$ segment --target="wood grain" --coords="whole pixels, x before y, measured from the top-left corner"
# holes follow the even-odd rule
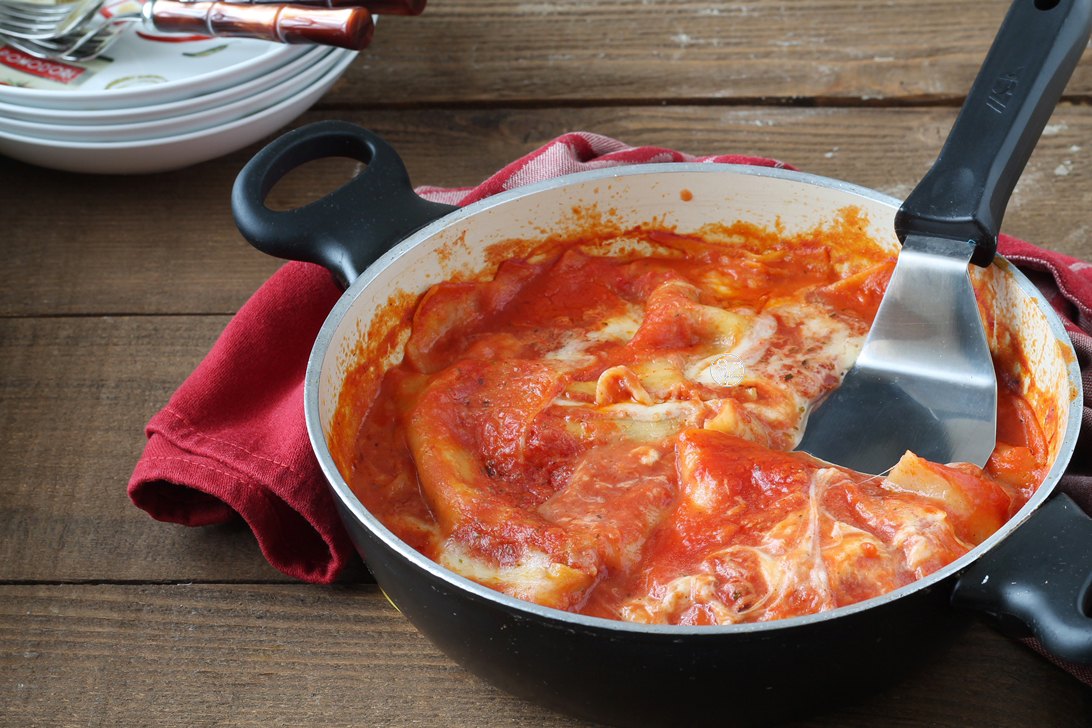
[[[0,580],[133,580],[268,579],[281,577],[261,557],[252,537],[239,524],[195,530],[153,521],[129,503],[124,487],[144,445],[143,426],[203,357],[226,322],[226,317],[157,317],[100,317],[0,319],[0,436],[6,465],[0,472],[0,491],[3,495],[0,524]]]
[[[441,654],[389,605],[375,586],[223,585],[166,585],[0,586],[0,673],[5,675],[0,702],[0,721],[8,725],[153,725],[162,726],[247,725],[272,722],[281,725],[421,726],[578,728],[589,724],[563,717],[502,693],[468,673]],[[864,728],[903,727],[1026,728],[1020,717],[1033,710],[1044,728],[1079,728],[1088,716],[1088,695],[1081,685],[1018,645],[976,625],[960,638],[924,671],[868,700],[791,724],[793,728],[827,727]],[[939,695],[946,700],[923,703],[922,697]]]
[[[143,427],[203,358],[229,319],[224,316],[166,316],[144,317],[69,317],[0,318],[0,451],[6,466],[0,470],[0,534],[0,581],[283,581],[287,579],[264,560],[251,533],[241,521],[196,529],[156,522],[130,504],[124,488],[144,446]],[[370,579],[361,563],[354,563],[345,573],[346,579]]]
[[[235,175],[267,139],[235,153],[180,171],[135,177],[64,174],[0,158],[0,587],[0,726],[397,726],[581,728],[585,725],[517,700],[485,684],[439,653],[385,601],[358,559],[333,587],[300,585],[269,567],[244,523],[192,529],[154,521],[128,503],[124,487],[144,445],[143,427],[208,351],[229,318],[282,263],[250,248],[233,226],[229,198]],[[700,155],[738,153],[775,157],[800,169],[904,197],[933,162],[1009,0],[842,2],[838,0],[555,0],[519,3],[505,0],[432,0],[423,16],[381,18],[372,44],[314,108],[281,131],[321,119],[344,119],[374,129],[402,154],[414,184],[469,186],[558,135],[579,130]],[[1092,725],[1092,691],[1030,650],[983,626],[974,626],[925,671],[861,703],[792,724],[792,728],[1071,727]],[[1092,54],[1086,54],[1014,194],[1003,229],[1011,235],[1091,260]],[[275,186],[268,204],[286,210],[315,199],[360,171],[356,161],[333,159],[304,165]]]
[[[235,229],[230,210],[230,189],[236,174],[259,147],[255,147],[176,173],[138,177],[62,175],[0,158],[0,178],[19,179],[22,203],[6,210],[5,266],[0,266],[0,315],[231,314],[281,263],[250,248]],[[366,125],[389,141],[404,159],[414,184],[473,186],[510,161],[569,131],[586,131],[606,135],[635,146],[661,146],[697,155],[739,153],[777,158],[801,170],[858,184],[902,199],[933,162],[957,113],[952,109],[821,109],[678,107],[612,109],[382,111],[376,112],[311,111],[292,126],[331,117]],[[1092,106],[1065,105],[1056,112],[1015,191],[1002,230],[1023,239],[1079,257],[1092,257],[1087,211],[1092,205]],[[338,167],[316,163],[301,167],[275,187],[268,204],[281,210],[299,206],[340,185],[359,169],[358,164]],[[140,215],[119,214],[119,210],[141,205],[141,199],[156,199],[155,207]]]
[[[493,0],[465,3],[439,1],[431,3],[421,17],[381,19],[371,48],[328,96],[328,102],[345,106],[494,105],[521,103],[541,108],[589,103],[636,104],[704,102],[726,104],[760,100],[765,103],[839,104],[958,103],[971,84],[1009,5],[1005,0],[973,0],[956,4],[927,0],[891,0],[881,3],[843,3],[836,0],[747,0],[727,3],[708,0],[561,0],[521,3]],[[1085,58],[1066,91],[1080,97],[1092,90],[1092,59]]]

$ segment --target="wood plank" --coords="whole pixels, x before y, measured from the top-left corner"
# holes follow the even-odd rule
[[[19,180],[18,204],[5,205],[5,235],[0,243],[7,263],[0,272],[0,315],[85,314],[116,314],[197,310],[206,313],[233,313],[280,262],[256,253],[238,234],[230,213],[230,190],[235,175],[245,161],[239,157],[217,160],[179,172],[142,176],[81,175],[48,170],[0,157],[0,179]]]
[[[57,173],[0,157],[0,178],[20,180],[20,203],[5,209],[5,234],[0,241],[6,264],[0,268],[0,316],[196,313],[232,314],[281,263],[250,248],[235,229],[230,212],[230,187],[236,173],[260,147],[260,143],[226,157],[177,172],[138,177],[110,177]],[[513,159],[568,131],[581,130],[607,135],[632,145],[662,146],[698,155],[736,153],[775,157],[806,171],[859,184],[902,198],[933,162],[956,114],[954,109],[860,109],[724,108],[700,106],[532,110],[311,111],[292,126],[334,117],[368,126],[386,138],[404,158],[413,183],[452,186],[474,185]],[[1055,114],[1014,195],[1003,229],[1011,234],[1078,257],[1092,258],[1092,239],[1086,211],[1092,207],[1092,176],[1088,167],[1092,129],[1092,106],[1063,105]],[[270,204],[284,210],[299,205],[347,180],[357,167],[316,164],[301,167],[275,187]]]
[[[1010,3],[1006,0],[969,0],[956,6],[935,0],[891,0],[881,3],[848,3],[837,0],[747,0],[727,3],[704,0],[558,0],[536,3],[514,3],[503,0],[445,0],[431,3],[420,17],[380,19],[372,46],[363,52],[328,98],[343,107],[371,107],[524,103],[540,107],[583,104],[588,101],[620,103],[699,100],[719,104],[758,99],[795,101],[818,98],[824,103],[956,102],[966,94]],[[1066,93],[1085,96],[1092,90],[1092,58],[1084,58]]]
[[[231,182],[259,145],[179,172],[131,177],[64,174],[0,158],[4,234],[0,240],[0,534],[0,725],[348,725],[579,728],[585,725],[502,694],[442,656],[386,602],[357,559],[335,587],[313,587],[291,581],[268,565],[242,522],[197,530],[155,522],[128,502],[124,487],[143,446],[142,427],[206,353],[229,318],[281,263],[250,248],[234,229],[229,207]],[[373,128],[394,143],[417,184],[472,185],[512,159],[567,131],[583,129],[623,140],[705,154],[737,152],[776,157],[800,168],[903,196],[932,162],[1009,0],[968,0],[957,8],[934,0],[856,4],[830,0],[553,0],[547,3],[434,0],[421,18],[381,18],[375,42],[316,107],[288,127],[326,118],[344,118]],[[856,705],[792,724],[794,728],[1041,726],[1064,728],[1092,725],[1092,691],[1022,646],[976,625],[924,672]],[[1086,54],[1014,197],[1005,231],[1092,260],[1087,210],[1092,208],[1086,145],[1092,131],[1092,54]],[[274,190],[273,205],[294,208],[357,173],[357,164],[328,159],[293,173]]]
[[[64,318],[0,319],[0,462],[0,533],[0,580],[84,581],[89,580],[177,581],[226,580],[283,581],[287,578],[267,564],[249,530],[241,522],[196,529],[154,521],[128,501],[125,487],[144,445],[143,427],[207,352],[228,319],[213,317]],[[356,563],[348,575],[363,579],[364,569]]]
[[[0,586],[0,672],[5,675],[0,702],[0,722],[11,725],[155,725],[160,726],[313,725],[495,727],[577,728],[590,725],[558,715],[495,690],[439,653],[370,586],[312,587],[300,585],[178,585],[134,585]],[[1027,649],[977,625],[961,637],[926,670],[872,698],[823,715],[792,723],[792,727],[899,728],[1023,728],[1030,725],[1061,728],[1085,726],[1089,717],[1089,690]]]
[[[3,245],[7,264],[0,269],[0,307],[7,316],[44,316],[48,318],[0,320],[0,453],[10,465],[0,477],[7,506],[0,514],[13,538],[0,541],[0,578],[81,580],[109,578],[163,580],[276,579],[243,528],[191,530],[150,521],[127,502],[123,488],[143,446],[142,427],[207,352],[230,314],[280,264],[243,244],[228,219],[201,213],[202,204],[229,194],[220,181],[239,154],[184,173],[120,179],[134,195],[142,185],[149,196],[179,202],[124,219],[98,212],[115,189],[100,178],[52,173],[12,162],[5,170],[20,170],[30,204],[13,207]],[[580,121],[632,144],[658,144],[696,153],[740,152],[778,157],[806,171],[842,178],[901,197],[930,162],[953,117],[949,110],[720,110],[696,108],[640,109],[622,119],[609,109],[574,110]],[[568,111],[546,118],[531,111],[380,113],[378,130],[402,151],[414,181],[448,185],[473,184],[508,160],[569,129]],[[1005,230],[1080,257],[1092,258],[1086,215],[1092,199],[1083,140],[1092,133],[1092,111],[1081,106],[1060,109],[1016,192]],[[351,167],[334,170],[320,166],[291,176],[273,192],[278,204],[291,206],[351,175]],[[50,213],[47,201],[60,191],[75,212]],[[170,317],[112,316],[120,309]]]

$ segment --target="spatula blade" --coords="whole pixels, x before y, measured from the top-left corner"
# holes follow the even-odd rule
[[[983,467],[995,446],[997,393],[996,379],[991,356],[967,269],[974,247],[971,243],[913,235],[906,240],[886,292],[860,354],[840,386],[815,406],[807,418],[804,434],[797,448],[822,460],[869,474],[883,474],[909,450],[928,460],[941,463],[968,462]]]

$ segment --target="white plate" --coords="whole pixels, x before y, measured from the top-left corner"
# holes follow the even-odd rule
[[[335,83],[358,53],[351,50],[315,83],[280,103],[254,114],[223,125],[192,133],[136,142],[106,142],[102,143],[49,141],[0,131],[0,153],[25,162],[59,170],[88,173],[113,174],[140,174],[174,170],[212,159],[240,149],[276,131],[299,116]]]
[[[176,101],[129,108],[95,110],[65,109],[55,109],[0,102],[0,120],[7,119],[50,124],[90,125],[133,123],[167,118],[206,110],[257,93],[282,82],[329,55],[333,49],[316,46],[290,62],[245,82],[214,92]]]
[[[92,73],[97,61],[81,65],[44,61],[30,57],[6,46],[0,47],[0,102],[55,109],[86,110],[130,108],[184,99],[217,91],[247,81],[289,62],[314,47],[307,45],[288,45],[246,38],[217,38],[169,42],[146,37],[133,27],[126,29],[122,36],[108,51],[109,63]],[[14,67],[33,70],[36,76],[44,75],[63,78],[86,76],[87,81],[61,89],[44,89],[2,84],[12,82]]]
[[[60,125],[0,118],[0,131],[56,141],[91,142],[130,142],[180,135],[222,125],[255,113],[280,102],[314,83],[351,51],[328,49],[325,57],[279,83],[255,94],[246,95],[229,103],[189,114],[132,123],[89,125]]]

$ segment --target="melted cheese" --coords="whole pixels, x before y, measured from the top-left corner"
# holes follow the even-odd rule
[[[576,330],[569,332],[561,346],[545,353],[543,357],[547,359],[557,359],[567,361],[586,361],[593,358],[585,352],[594,345],[607,343],[624,344],[631,340],[639,328],[643,317],[643,308],[634,304],[627,304],[622,312],[601,321],[595,327],[584,330]]]
[[[775,619],[828,609],[882,594],[942,567],[997,529],[1023,502],[1021,493],[974,468],[938,466],[908,455],[885,481],[827,466],[793,450],[808,406],[839,382],[861,345],[891,262],[878,250],[864,249],[834,265],[824,247],[786,245],[765,251],[711,247],[688,239],[689,258],[618,260],[586,256],[573,249],[546,263],[508,262],[489,283],[441,284],[423,298],[403,364],[391,370],[361,430],[361,475],[386,486],[355,482],[354,489],[384,523],[440,564],[481,584],[543,605],[617,619],[668,624],[716,624]],[[725,356],[741,364],[738,381],[717,380]]]
[[[548,554],[536,549],[528,549],[522,552],[518,560],[508,563],[499,563],[495,560],[470,553],[465,544],[456,539],[451,539],[441,551],[439,563],[450,570],[479,583],[515,597],[547,606],[563,608],[569,605],[571,595],[588,588],[595,576],[554,560]]]

